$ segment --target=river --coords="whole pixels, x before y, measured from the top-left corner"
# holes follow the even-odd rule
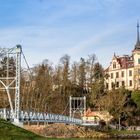
[[[111,138],[109,139],[110,138],[106,139],[108,138],[104,139],[106,138],[99,139],[101,138],[95,139],[97,138],[90,138],[92,139],[88,138],[68,138],[64,139],[66,138],[60,139],[52,138],[49,140],[136,140],[134,139],[116,139]]]

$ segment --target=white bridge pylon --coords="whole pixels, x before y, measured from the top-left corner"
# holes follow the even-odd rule
[[[0,75],[0,90],[6,91],[8,98],[11,110],[12,118],[16,124],[17,123],[19,122],[20,100],[20,79],[21,61],[21,53],[22,49],[20,45],[15,46],[17,47],[9,48],[0,48],[0,69],[1,69],[6,72]],[[15,94],[15,104],[14,106],[11,97],[11,91],[14,90]],[[11,58],[15,60],[12,62],[16,64],[10,64],[10,60]],[[12,70],[12,75],[11,73]]]
[[[85,116],[86,110],[86,97],[85,96],[83,97],[74,97],[70,96],[69,99],[69,106],[70,106],[69,110],[70,108],[69,113],[70,117],[75,117],[73,116],[77,113],[80,113],[81,118],[84,114]]]

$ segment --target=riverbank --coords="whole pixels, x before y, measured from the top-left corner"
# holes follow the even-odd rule
[[[136,139],[140,138],[140,131],[119,131],[115,130],[103,131],[97,131],[93,128],[87,128],[79,126],[74,125],[58,124],[47,124],[46,126],[42,125],[26,125],[24,126],[25,128],[26,129],[33,132],[44,136],[50,138],[83,138],[104,138],[106,139],[111,138],[115,138],[132,139]]]
[[[119,139],[117,138],[120,138],[125,139],[123,138],[128,139],[138,139],[139,138],[140,140],[140,131],[134,131],[126,130],[128,131],[124,130],[120,131],[114,130],[107,132],[109,133],[111,137]]]
[[[109,138],[110,136],[109,134],[102,132],[95,131],[94,129],[87,129],[84,127],[79,126],[75,125],[58,124],[49,124],[45,126],[41,125],[40,126],[34,125],[28,125],[24,126],[25,128],[26,129],[35,133],[40,134],[46,137],[53,138]]]
[[[124,131],[111,130],[102,132],[97,131],[96,132],[94,128],[87,128],[79,126],[74,125],[58,124],[49,124],[45,126],[46,125],[25,125],[24,127],[25,129],[15,126],[9,122],[0,119],[0,140],[15,140],[13,139],[23,140],[27,139],[32,140],[47,140],[45,139],[53,140],[57,138],[59,138],[59,140],[67,138],[67,139],[76,138],[96,138],[101,139],[99,138],[110,139],[116,138],[123,139],[140,139],[140,131],[128,131],[122,130]]]

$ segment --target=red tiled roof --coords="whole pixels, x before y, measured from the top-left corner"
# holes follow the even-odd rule
[[[134,66],[134,64],[133,57],[131,56],[124,56],[122,57],[118,57],[116,58],[122,69],[123,68],[130,68]]]
[[[120,56],[122,57],[116,56],[114,56],[117,61],[120,65],[120,68],[124,69],[129,68],[135,67],[134,66],[134,60],[132,56],[124,55],[126,56]],[[109,68],[110,66],[104,70],[105,73],[109,71]]]

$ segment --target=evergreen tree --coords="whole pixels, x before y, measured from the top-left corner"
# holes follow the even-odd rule
[[[78,72],[78,82],[80,83],[78,83],[81,93],[80,97],[81,95],[82,97],[85,92],[85,89],[87,85],[85,84],[87,84],[86,81],[86,63],[84,58],[81,58],[80,60]]]

